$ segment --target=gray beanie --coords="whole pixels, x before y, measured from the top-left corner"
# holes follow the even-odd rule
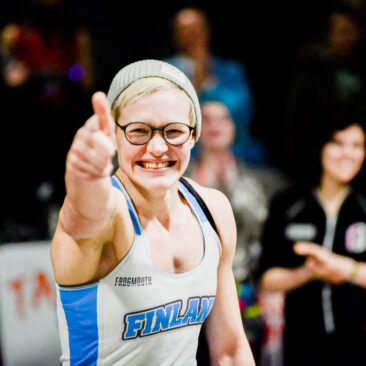
[[[196,125],[196,142],[201,134],[201,122],[202,118],[198,98],[193,86],[185,74],[173,65],[162,61],[154,60],[141,60],[128,65],[121,69],[115,76],[109,89],[107,97],[112,108],[115,101],[122,92],[130,85],[137,80],[148,77],[160,77],[169,80],[181,88],[182,88],[192,101],[194,106],[197,124]]]

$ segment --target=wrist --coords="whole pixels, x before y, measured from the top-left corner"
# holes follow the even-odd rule
[[[349,272],[348,282],[354,284],[358,283],[357,282],[358,277],[359,273],[359,262],[358,262],[355,260],[353,260],[353,261],[350,273]]]
[[[298,277],[304,284],[314,279],[315,276],[314,275],[313,271],[306,266],[307,265],[303,265],[299,267],[298,267],[296,272],[297,272]]]

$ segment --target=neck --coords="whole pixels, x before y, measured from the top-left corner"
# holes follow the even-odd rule
[[[218,162],[222,163],[231,161],[235,159],[233,152],[231,150],[225,149],[209,150],[203,149],[200,155],[200,161],[204,164],[206,164],[212,162],[219,165]]]
[[[181,199],[179,194],[177,185],[166,191],[152,192],[142,187],[136,185],[119,169],[116,174],[122,182],[134,203],[135,207],[142,222],[143,226],[146,226],[146,222],[153,220],[157,220],[165,226],[169,226],[170,218]]]
[[[198,60],[207,59],[209,56],[209,49],[208,45],[204,44],[200,44],[199,46],[195,45],[190,46],[186,48],[184,53],[189,54],[187,55],[194,59],[200,59]]]
[[[321,178],[320,185],[320,190],[325,199],[332,200],[336,198],[338,196],[342,196],[347,194],[349,190],[349,185],[340,183],[335,181],[335,180],[325,175],[324,174]]]
[[[321,179],[319,189],[321,201],[327,213],[332,215],[337,214],[339,209],[348,195],[350,189],[349,185],[340,183],[336,181],[330,177],[323,175]]]
[[[237,175],[237,169],[235,157],[231,150],[219,150],[211,151],[203,150],[200,154],[200,158],[197,165],[196,175],[196,179],[200,184],[212,186],[225,186],[229,184],[236,179]]]

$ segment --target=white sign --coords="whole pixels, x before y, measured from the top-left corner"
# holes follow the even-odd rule
[[[54,281],[50,258],[50,242],[17,243],[9,244],[0,246],[0,312],[1,348],[4,366],[60,366],[59,358],[61,353],[57,327],[56,306],[56,297]]]

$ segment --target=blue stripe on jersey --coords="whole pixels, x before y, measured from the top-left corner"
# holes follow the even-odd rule
[[[179,182],[179,187],[181,191],[184,191],[184,194],[185,196],[188,200],[191,206],[193,206],[195,212],[196,212],[200,219],[203,223],[207,221],[209,221],[208,220],[200,205],[198,203],[196,199],[189,191],[184,185],[183,183]]]
[[[129,212],[130,216],[132,221],[137,235],[141,235],[141,232],[139,224],[136,216],[134,212],[131,204],[129,200],[126,196]],[[118,189],[123,193],[124,193],[121,188],[117,181],[117,179],[112,176],[111,178],[112,184],[112,185]]]
[[[60,289],[60,297],[67,323],[69,338],[70,366],[85,366],[83,365],[93,366],[97,366],[98,350],[98,342],[97,305],[97,295],[98,285],[92,287],[68,290]]]
[[[121,190],[121,188],[118,183],[116,179],[116,177],[115,179],[112,175],[111,177],[111,181],[113,186],[120,190]]]

